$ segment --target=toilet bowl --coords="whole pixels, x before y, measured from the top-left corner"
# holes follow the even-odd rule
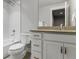
[[[25,45],[21,43],[17,43],[11,46],[10,47],[8,51],[9,55],[10,55],[9,59],[22,59],[23,58],[26,51],[24,49]]]
[[[28,34],[27,35],[23,36],[23,38],[19,42],[12,45],[9,47],[8,53],[10,56],[8,59],[23,59],[23,57],[25,56],[26,53],[28,48],[27,48],[27,44],[29,44],[30,43],[30,40],[29,40],[30,39],[30,35]],[[29,42],[27,43],[27,40],[29,40]],[[13,41],[16,42],[16,40]]]
[[[24,45],[21,43],[16,43],[18,44],[15,44],[11,46],[10,47],[8,52],[11,56],[11,54],[14,55],[21,53],[24,49]]]

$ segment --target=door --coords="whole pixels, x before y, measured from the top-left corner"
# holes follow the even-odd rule
[[[43,59],[63,59],[63,56],[61,47],[63,47],[63,44],[61,43],[48,41],[44,41],[43,48],[44,46],[43,51]]]
[[[64,44],[64,45],[66,52],[64,55],[64,59],[76,59],[76,45],[74,44]]]

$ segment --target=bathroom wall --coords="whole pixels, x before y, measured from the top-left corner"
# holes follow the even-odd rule
[[[21,0],[21,23],[20,21],[21,25],[20,23],[21,28],[19,29],[21,29],[21,33],[31,32],[29,31],[36,28],[37,28],[38,22],[38,0]]]
[[[4,7],[4,38],[14,39],[18,40],[20,37],[20,33],[23,33],[30,32],[31,29],[33,29],[37,28],[38,24],[38,0],[21,0],[21,4],[20,5],[20,0],[17,0],[17,3],[13,5],[11,3],[7,3],[6,1],[6,4],[4,0],[5,7],[4,5],[5,9]],[[14,36],[13,30],[15,30],[15,34]]]
[[[3,39],[5,40],[9,38],[9,7],[7,6],[9,6],[4,0],[3,9]]]
[[[48,5],[41,7],[39,7],[39,20],[42,21],[43,21],[49,26],[51,22],[50,21],[51,17],[50,19],[50,8],[55,8],[60,7],[65,5],[63,3],[59,3],[57,4],[50,5],[46,6]],[[74,0],[67,0],[69,4],[70,12],[69,10],[70,14],[70,25],[72,26],[73,23],[75,23],[75,21],[72,22],[72,17],[74,13],[75,15],[76,9],[76,1]]]
[[[39,19],[40,21],[44,21],[47,25],[48,26],[52,25],[51,24],[51,20],[50,13],[51,8],[55,9],[56,8],[65,7],[65,3],[58,3],[50,5],[46,6],[48,5],[41,7],[39,7]]]
[[[3,29],[4,27],[3,32],[3,36],[4,40],[12,39],[17,38],[15,39],[19,39],[19,37],[20,33],[19,35],[20,31],[20,0],[17,1],[14,5],[10,3],[8,3],[8,0],[6,1],[4,0],[4,4],[3,2],[4,6],[3,9],[4,7],[3,12]],[[15,30],[15,34],[14,36],[13,30]]]
[[[70,19],[71,23],[70,21],[71,26],[74,24],[71,24],[75,22],[72,22],[72,18],[73,14],[76,14],[76,0],[67,0],[69,1],[70,9]]]
[[[9,10],[10,14],[9,14],[9,19],[11,20],[9,21],[9,37],[11,40],[12,38],[16,40],[18,40],[20,37],[19,37],[20,36],[20,0],[18,0],[17,3],[12,6],[10,5],[10,11]],[[15,30],[15,34],[13,33],[13,30]],[[14,34],[14,35],[13,35]]]

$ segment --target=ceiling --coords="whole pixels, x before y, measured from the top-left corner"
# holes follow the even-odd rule
[[[49,5],[62,2],[67,1],[65,0],[39,0],[39,5],[40,7],[43,6]]]

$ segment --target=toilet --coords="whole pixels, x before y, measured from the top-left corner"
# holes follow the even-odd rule
[[[23,58],[25,55],[27,51],[27,49],[26,45],[30,43],[30,39],[28,43],[27,42],[27,37],[26,39],[24,38],[22,39],[17,43],[14,44],[9,47],[8,53],[10,56],[10,57],[6,59],[23,59]]]

